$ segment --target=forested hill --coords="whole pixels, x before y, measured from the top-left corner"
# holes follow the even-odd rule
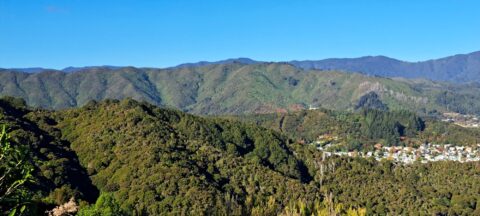
[[[441,112],[480,113],[480,97],[477,93],[480,89],[480,84],[461,85],[433,82],[422,80],[392,79],[368,76],[359,74],[330,71],[303,70],[286,63],[248,63],[232,61],[227,63],[201,66],[190,66],[166,69],[123,67],[90,67],[77,69],[72,73],[50,70],[39,73],[26,73],[9,70],[0,70],[0,95],[24,98],[30,106],[58,109],[81,106],[92,100],[132,98],[158,105],[172,107],[195,114],[229,114],[281,112],[308,108],[310,106],[339,110],[352,110],[373,100],[376,105],[384,104],[387,109],[394,110],[405,109],[419,113]]]
[[[226,117],[240,120],[251,123],[287,134],[296,140],[307,143],[311,143],[318,140],[318,137],[326,136],[331,137],[336,137],[336,150],[351,151],[373,150],[375,144],[381,144],[389,146],[404,146],[417,147],[423,143],[450,144],[469,146],[475,146],[480,138],[480,129],[476,128],[466,128],[453,124],[439,121],[433,118],[420,117],[408,111],[393,111],[369,110],[365,109],[354,112],[335,111],[322,109],[316,110],[306,110],[297,112],[264,114],[237,116]]]
[[[309,199],[309,202],[320,201],[321,196],[320,191],[310,184],[312,177],[303,161],[295,156],[287,138],[273,131],[241,123],[218,119],[204,119],[173,110],[161,109],[152,105],[131,100],[118,101],[92,102],[81,108],[57,112],[38,110],[28,110],[20,100],[8,98],[0,100],[0,123],[7,125],[15,143],[22,144],[30,149],[36,178],[30,189],[39,209],[64,203],[71,197],[92,202],[99,196],[99,190],[103,199],[114,197],[115,204],[127,214],[137,214],[160,215],[168,212],[178,214],[194,213],[205,214],[224,214],[228,212],[236,215],[247,214],[252,211],[280,211],[293,199]],[[268,200],[274,200],[269,202],[269,209],[264,209]]]
[[[478,163],[443,162],[403,166],[386,161],[380,162],[358,158],[322,158],[322,153],[311,146],[295,142],[284,134],[250,124],[222,118],[205,118],[132,100],[91,102],[82,107],[60,111],[51,111],[27,108],[22,100],[6,98],[0,100],[0,123],[8,125],[14,146],[22,146],[29,151],[30,162],[34,165],[34,181],[28,184],[28,197],[33,199],[28,209],[32,213],[41,213],[74,197],[80,208],[78,215],[159,215],[168,214],[183,215],[187,214],[202,215],[330,215],[335,213],[359,215],[404,215],[433,215],[437,214],[464,215],[474,215],[480,213],[478,176],[480,172]],[[0,211],[5,210],[2,202]]]

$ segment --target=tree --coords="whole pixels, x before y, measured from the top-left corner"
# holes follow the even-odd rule
[[[355,105],[355,110],[364,109],[372,109],[384,111],[388,111],[388,106],[383,103],[380,98],[376,93],[372,91],[362,96],[359,100],[356,106]]]
[[[123,211],[121,209],[119,204],[115,198],[111,193],[102,193],[94,205],[87,206],[80,210],[77,215],[80,216],[84,216],[82,215],[89,216],[118,216],[125,215]]]
[[[33,169],[32,165],[27,160],[28,153],[26,149],[18,145],[14,145],[10,143],[10,138],[6,131],[6,127],[4,125],[0,135],[0,213],[5,213],[9,212],[9,215],[21,215],[26,211],[26,207],[29,202],[29,192],[25,186],[26,182],[32,182],[33,180],[31,173]]]

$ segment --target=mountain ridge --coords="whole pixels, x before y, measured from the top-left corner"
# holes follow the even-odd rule
[[[276,63],[288,63],[300,68],[308,70],[310,69],[323,70],[338,70],[348,72],[358,72],[370,75],[375,75],[387,77],[422,78],[438,81],[444,81],[460,83],[475,82],[480,82],[480,51],[454,55],[440,58],[414,62],[401,60],[382,55],[370,56],[364,56],[353,58],[328,58],[320,60],[303,60],[281,61]],[[243,57],[236,59],[230,59],[210,62],[204,61],[193,63],[182,64],[174,67],[197,66],[202,66],[212,64],[221,64],[236,61],[246,64],[264,63],[264,61],[257,61],[250,59],[242,61]]]
[[[268,63],[287,63],[299,68],[306,70],[316,69],[317,70],[336,70],[348,72],[358,72],[370,75],[375,75],[387,77],[422,78],[438,81],[445,81],[459,83],[480,82],[480,51],[454,55],[440,58],[414,62],[401,60],[382,55],[370,56],[365,56],[354,58],[328,58],[320,60],[298,60],[270,62]],[[247,65],[266,63],[266,61],[259,61],[243,57],[214,61],[202,61],[190,63],[185,63],[170,67],[158,68],[154,69],[173,69],[194,67],[223,64],[232,64],[237,63]],[[109,66],[106,65],[102,66],[69,67],[59,70],[66,72],[73,72],[85,70],[93,68],[100,68],[119,69],[125,67],[117,66]],[[30,73],[37,73],[53,69],[35,68],[14,68],[10,70],[20,71]],[[142,68],[153,68],[151,67],[139,67]]]
[[[12,96],[25,99],[30,106],[58,109],[81,106],[92,100],[132,98],[158,105],[174,107],[191,113],[212,115],[254,113],[285,112],[290,110],[307,109],[310,105],[338,110],[353,110],[362,96],[374,91],[379,96],[379,100],[393,110],[405,109],[425,114],[432,112],[455,112],[476,114],[480,113],[480,97],[477,93],[480,89],[480,85],[454,84],[417,79],[389,78],[353,73],[334,71],[304,70],[287,63],[268,63],[252,64],[233,63],[203,66],[161,69],[126,67],[115,69],[98,67],[70,73],[53,70],[33,74],[0,69],[0,96]]]
[[[353,71],[361,72],[370,75],[377,75],[387,77],[423,78],[438,81],[446,81],[459,83],[476,82],[480,82],[480,51],[464,54],[459,54],[442,58],[423,61],[413,62],[404,61],[384,56],[370,56],[355,58],[336,58],[313,61],[295,61],[289,62],[296,66],[305,69],[309,69]]]

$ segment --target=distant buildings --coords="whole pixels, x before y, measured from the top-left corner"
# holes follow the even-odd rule
[[[478,117],[474,115],[463,115],[459,113],[455,113],[451,112],[449,113],[443,113],[443,116],[442,121],[445,122],[453,123],[460,126],[465,127],[472,127],[476,128],[480,127],[480,122]]]
[[[319,108],[315,106],[309,105],[308,111],[309,110],[318,110]]]
[[[322,147],[317,145],[317,149],[324,151],[324,156],[327,157],[333,155],[355,157],[362,157],[366,158],[373,157],[377,160],[390,160],[401,163],[410,164],[416,161],[423,163],[438,161],[454,161],[463,162],[480,161],[480,144],[473,146],[454,146],[450,144],[443,145],[433,144],[422,144],[419,148],[405,147],[394,146],[390,147],[385,147],[380,144],[375,145],[375,150],[367,152],[359,152],[355,151],[351,152],[330,152],[324,150],[332,146],[332,144],[328,144]],[[319,143],[311,143],[315,145]]]

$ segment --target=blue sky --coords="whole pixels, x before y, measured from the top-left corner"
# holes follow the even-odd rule
[[[55,1],[51,0],[0,0],[0,67],[35,67],[60,68],[71,66],[105,65],[166,67],[186,62],[243,57],[267,61],[314,60],[332,57],[355,57],[367,55],[384,55],[404,60],[417,61],[476,51],[480,50],[480,0],[450,0],[393,1],[385,0],[315,0],[225,0],[221,1],[205,0],[201,1],[171,0],[142,1],[74,0]]]

